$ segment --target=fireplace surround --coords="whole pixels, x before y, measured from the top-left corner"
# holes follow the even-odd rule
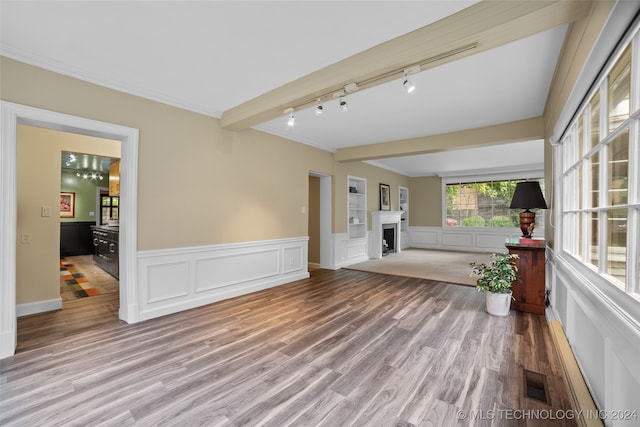
[[[389,246],[394,246],[396,254],[397,253],[401,252],[400,237],[400,229],[401,215],[405,212],[401,211],[372,211],[372,220],[371,233],[369,237],[369,258],[373,259],[382,258],[383,254],[383,250],[384,228],[392,227],[395,229],[393,242],[388,242]]]

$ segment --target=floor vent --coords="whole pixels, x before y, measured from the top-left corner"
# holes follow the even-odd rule
[[[532,399],[548,404],[550,403],[548,399],[547,386],[546,376],[542,374],[528,370],[524,370],[524,376],[525,396]]]

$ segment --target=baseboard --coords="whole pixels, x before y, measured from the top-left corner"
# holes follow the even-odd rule
[[[35,314],[51,311],[62,309],[62,301],[60,297],[56,299],[48,300],[22,304],[16,304],[16,316],[19,317]]]
[[[569,393],[569,399],[576,416],[575,420],[578,426],[587,427],[601,427],[604,425],[602,421],[598,416],[599,412],[592,398],[567,339],[562,326],[559,321],[554,320],[549,323],[553,343],[559,358],[563,373],[563,377]]]

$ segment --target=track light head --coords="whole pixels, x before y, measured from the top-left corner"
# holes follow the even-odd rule
[[[315,112],[316,115],[319,116],[323,114],[324,110],[323,106],[321,103],[321,99],[318,99],[316,103]]]
[[[287,126],[292,127],[295,125],[294,109],[291,107],[288,108],[284,110],[284,114],[288,114]]]
[[[341,96],[339,99],[339,104],[342,111],[344,112],[348,111],[348,104],[345,96]]]
[[[408,77],[404,79],[403,85],[408,94],[412,93],[415,89],[415,86],[411,80]]]

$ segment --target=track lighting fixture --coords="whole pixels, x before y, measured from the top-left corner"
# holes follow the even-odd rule
[[[348,104],[346,98],[346,96],[341,96],[339,99],[339,101],[340,109],[344,112],[348,111]]]
[[[412,93],[415,89],[415,86],[409,78],[408,77],[404,79],[403,85],[408,94]]]
[[[289,127],[293,127],[295,124],[294,109],[291,107],[288,108],[284,110],[284,114],[288,114],[287,124]]]
[[[104,177],[101,172],[91,171],[83,170],[85,171],[80,171],[76,172],[76,177],[81,178],[85,180],[92,180],[96,181],[98,180],[102,180]]]
[[[322,114],[324,111],[324,109],[320,99],[319,97],[316,103],[315,112],[315,114],[318,116],[322,115]]]
[[[422,70],[421,69],[420,65],[415,65],[413,66],[408,68],[404,70],[405,78],[403,82],[403,86],[407,92],[408,94],[412,93],[415,89],[416,88],[412,81],[409,79],[409,75],[418,73]]]

